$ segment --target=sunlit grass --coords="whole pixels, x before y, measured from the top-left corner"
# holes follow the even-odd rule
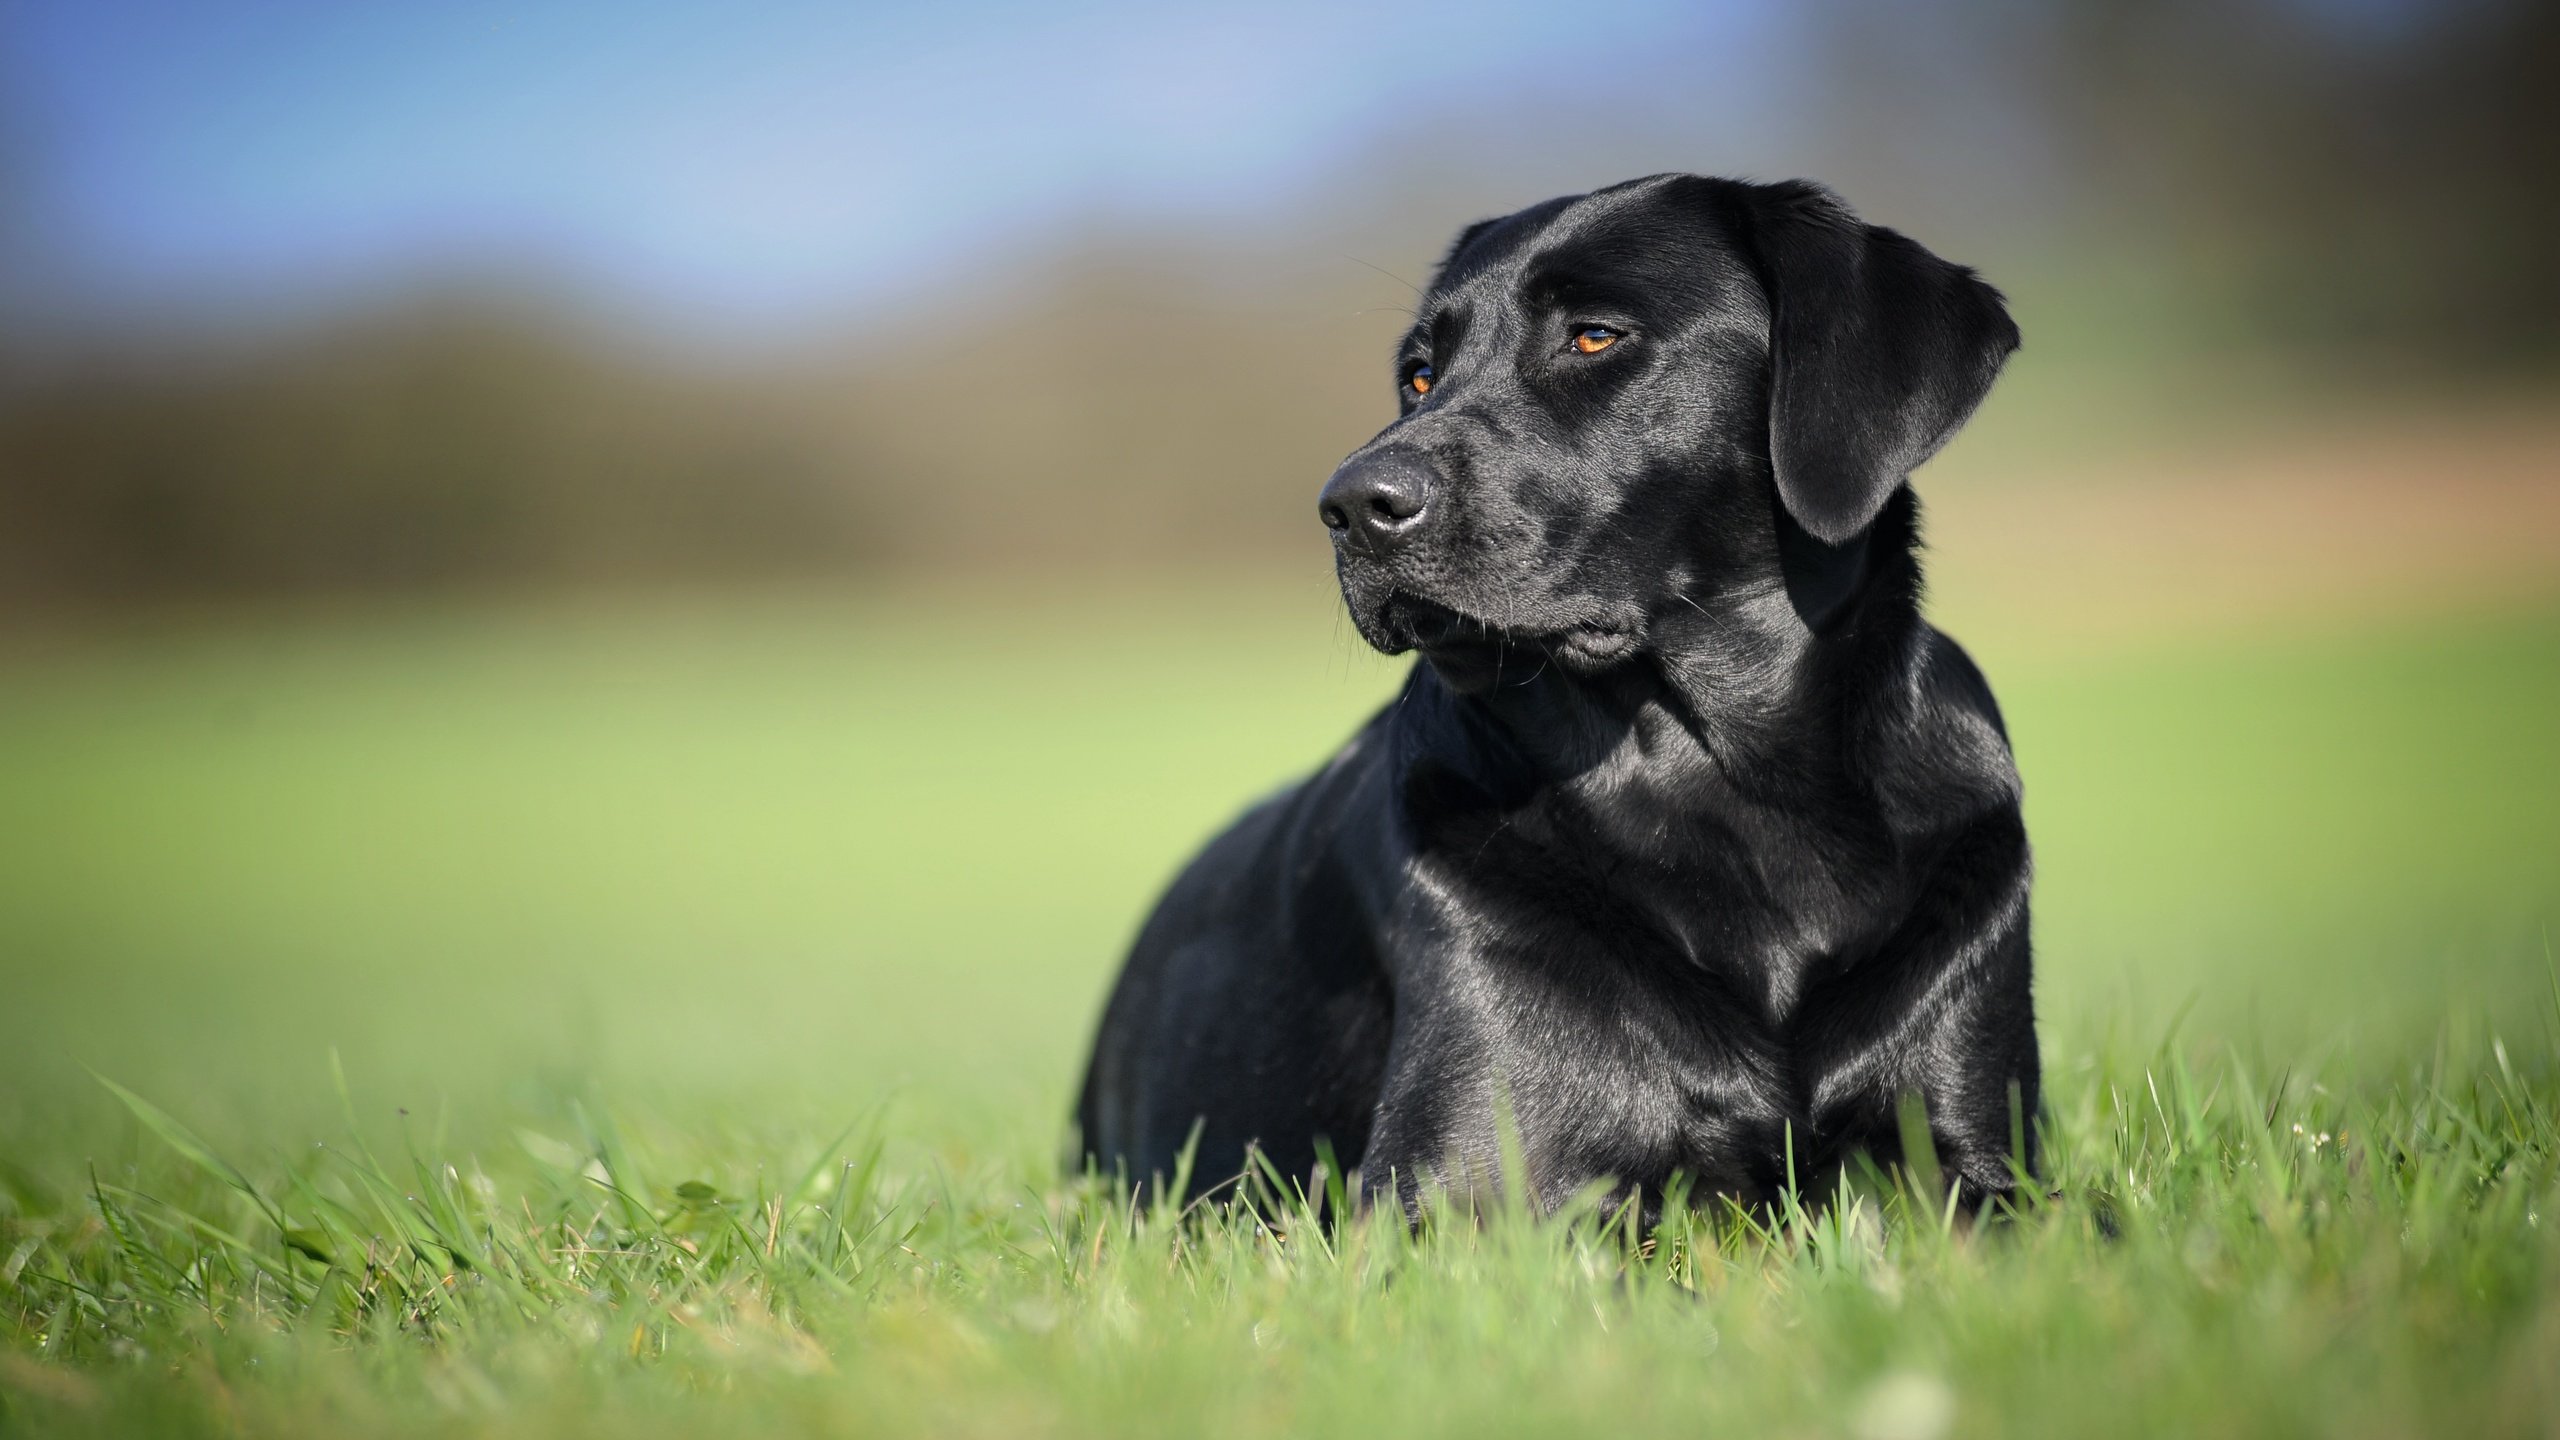
[[[1160,1433],[1766,1426],[1871,1434],[2361,1434],[2528,1429],[2547,1421],[2560,1371],[2560,1255],[2548,1221],[2560,1193],[2552,1014],[2385,1080],[2259,1072],[2231,1058],[2192,1067],[2178,1048],[2065,1065],[2050,1126],[2053,1192],[2015,1215],[1968,1227],[1898,1186],[1871,1184],[1773,1214],[1678,1209],[1649,1233],[1588,1202],[1534,1226],[1502,1207],[1407,1228],[1379,1215],[1331,1229],[1300,1208],[1183,1207],[1037,1171],[887,1163],[876,1117],[849,1134],[763,1153],[715,1131],[661,1131],[574,1107],[493,1154],[335,1139],[289,1162],[241,1168],[147,1099],[125,1097],[157,1143],[142,1160],[71,1195],[19,1190],[5,1294],[13,1415],[30,1422],[315,1433],[385,1424],[558,1434],[806,1424],[827,1431]]]

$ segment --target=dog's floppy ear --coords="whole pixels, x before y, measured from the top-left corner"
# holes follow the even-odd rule
[[[1865,528],[1912,469],[1938,450],[1974,411],[2020,338],[1999,293],[1968,269],[1941,259],[1896,231],[1863,223],[1831,192],[1807,182],[1742,186],[1744,228],[1771,311],[1770,450],[1780,498],[1801,527],[1826,543],[1843,544]]]

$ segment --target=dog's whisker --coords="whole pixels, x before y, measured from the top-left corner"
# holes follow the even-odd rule
[[[1421,287],[1385,268],[1345,252],[1337,252],[1339,257],[1360,265],[1396,282],[1414,293],[1418,299],[1422,293]]]

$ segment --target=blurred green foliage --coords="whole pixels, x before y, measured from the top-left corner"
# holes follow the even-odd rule
[[[1670,86],[1646,109],[1593,112],[1508,168],[1421,155],[1385,134],[1339,158],[1322,202],[1244,221],[987,237],[990,259],[780,346],[748,347],[586,315],[553,286],[369,290],[293,315],[43,327],[0,337],[0,601],[25,614],[234,597],[1086,565],[1161,566],[1170,557],[1314,557],[1321,549],[1307,499],[1339,456],[1392,415],[1387,352],[1431,260],[1466,220],[1646,168],[1799,165],[2010,291],[2029,337],[1981,448],[2066,479],[2102,447],[2179,442],[2203,428],[2402,410],[2488,386],[2548,398],[2560,328],[2560,276],[2543,256],[2560,216],[2560,20],[2548,4],[2086,3],[2040,9],[1965,0],[1919,6],[1836,0],[1808,10],[1810,115],[1775,114],[1767,146],[1665,156],[1651,135],[1695,100]]]

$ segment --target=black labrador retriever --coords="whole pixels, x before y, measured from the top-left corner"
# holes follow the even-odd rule
[[[2029,851],[2003,720],[1965,652],[1921,619],[1915,502],[1905,480],[1974,410],[2019,338],[1997,290],[1896,232],[1863,223],[1824,188],[1665,174],[1545,203],[1464,229],[1443,262],[1397,355],[1400,416],[1341,465],[1320,496],[1349,613],[1372,646],[1421,654],[1400,695],[1313,778],[1251,810],[1186,869],[1144,927],[1104,1014],[1078,1111],[1085,1154],[1108,1173],[1168,1177],[1196,1131],[1195,1180],[1236,1177],[1256,1147],[1287,1175],[1309,1176],[1325,1144],[1365,1195],[1416,1209],[1434,1187],[1483,1185],[1515,1142],[1526,1193],[1548,1208],[1602,1178],[1641,1198],[1683,1177],[1694,1192],[1765,1202],[1792,1182],[1817,1195],[1857,1152],[1893,1164],[1921,1104],[1940,1172],[1978,1205],[2030,1173],[2040,1070],[2030,994]]]

